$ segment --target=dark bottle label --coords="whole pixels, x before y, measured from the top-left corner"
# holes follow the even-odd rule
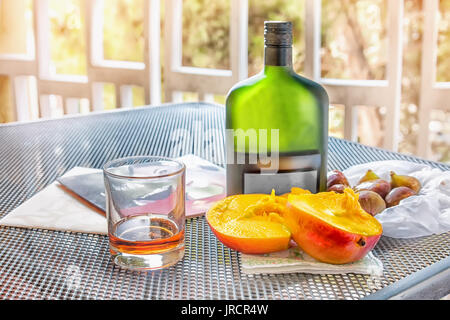
[[[245,164],[227,164],[227,191],[228,195],[243,194],[270,194],[274,188],[278,195],[289,193],[293,187],[301,188],[316,193],[319,191],[319,173],[321,165],[321,157],[320,153],[307,153],[309,154],[291,155],[280,155],[278,159],[271,161],[277,161],[277,163],[271,163],[270,167],[259,162],[255,164],[249,164],[252,157],[246,153],[245,158]]]

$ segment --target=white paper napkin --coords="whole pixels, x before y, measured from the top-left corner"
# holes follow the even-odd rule
[[[335,265],[319,262],[307,254],[298,247],[293,247],[285,251],[262,255],[251,255],[241,254],[241,271],[245,274],[277,274],[298,273],[321,274],[345,274],[350,273],[363,274],[367,274],[380,277],[383,273],[383,265],[381,261],[374,256],[371,252],[362,259],[353,263],[342,265]]]
[[[107,234],[107,227],[106,218],[100,213],[88,205],[76,199],[71,195],[62,189],[59,182],[55,181],[1,219],[0,225],[6,226],[28,228],[37,228],[60,231],[67,231],[100,234]],[[91,173],[99,170],[93,169],[76,167],[65,174],[70,176]]]
[[[103,212],[95,208],[86,202],[62,189],[61,184],[55,181],[1,219],[0,225],[13,227],[32,228],[38,228],[50,230],[100,234],[107,235],[107,223]],[[186,167],[186,184],[188,200],[186,202],[187,211],[189,211],[189,217],[195,217],[204,213],[211,205],[225,196],[225,170],[195,155],[187,155],[176,159],[185,163]],[[63,176],[74,176],[102,171],[98,169],[75,167]]]

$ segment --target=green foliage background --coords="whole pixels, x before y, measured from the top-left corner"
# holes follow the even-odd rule
[[[386,33],[387,0],[323,0],[322,19],[322,77],[352,79],[386,79],[387,44]],[[183,65],[207,68],[230,69],[229,41],[230,17],[230,2],[223,0],[183,0],[183,54],[182,59]],[[400,152],[415,154],[418,129],[418,112],[420,81],[420,65],[423,18],[421,13],[423,0],[405,0],[403,82]],[[84,0],[50,0],[52,37],[51,42],[54,73],[86,75],[85,36],[83,10]],[[263,21],[268,20],[292,20],[295,27],[294,59],[296,72],[302,73],[304,69],[305,34],[304,30],[305,0],[249,0],[249,75],[255,74],[261,69],[263,61]],[[135,61],[143,61],[143,0],[105,0],[104,19],[104,59]],[[440,11],[438,63],[437,81],[450,81],[450,0],[440,0]],[[432,133],[434,160],[450,162],[450,113],[433,110],[433,120],[430,126]],[[331,108],[330,133],[339,137],[343,132],[343,109],[336,106]],[[112,109],[115,105],[114,85],[105,85],[104,104]],[[142,88],[135,88],[134,93],[134,105],[144,104]],[[188,101],[197,99],[196,93],[186,93],[185,97]],[[384,117],[382,108],[377,111],[380,119]],[[217,96],[217,101],[223,103],[225,97]],[[165,21],[161,15],[162,29]],[[165,1],[161,1],[163,11]]]

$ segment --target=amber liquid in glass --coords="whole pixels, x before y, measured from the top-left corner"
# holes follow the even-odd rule
[[[181,230],[176,223],[172,221],[166,216],[149,214],[125,218],[116,223],[109,234],[111,253],[114,254],[114,250],[127,254],[148,255],[167,252],[173,249],[178,248],[184,243],[184,230]]]

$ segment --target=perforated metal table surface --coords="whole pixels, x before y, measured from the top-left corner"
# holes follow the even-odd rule
[[[245,275],[241,273],[239,254],[223,246],[211,232],[204,217],[187,220],[186,251],[184,260],[171,268],[154,272],[135,272],[117,268],[110,259],[107,237],[100,235],[5,227],[0,227],[0,298],[5,299],[247,299],[356,299],[375,297],[387,298],[420,282],[426,281],[449,267],[450,233],[414,239],[402,240],[383,237],[373,252],[383,262],[385,270],[383,276],[377,279],[358,274],[336,275],[290,274],[282,275]],[[0,217],[5,215],[69,170],[76,166],[99,168],[110,159],[133,155],[153,155],[176,157],[191,153],[217,163],[224,163],[224,110],[222,106],[202,103],[150,107],[27,123],[0,126]],[[330,137],[329,146],[329,169],[344,169],[355,164],[386,159],[401,159],[428,164],[449,171],[447,166]],[[449,288],[441,287],[450,279],[446,276],[437,289],[448,295]]]

